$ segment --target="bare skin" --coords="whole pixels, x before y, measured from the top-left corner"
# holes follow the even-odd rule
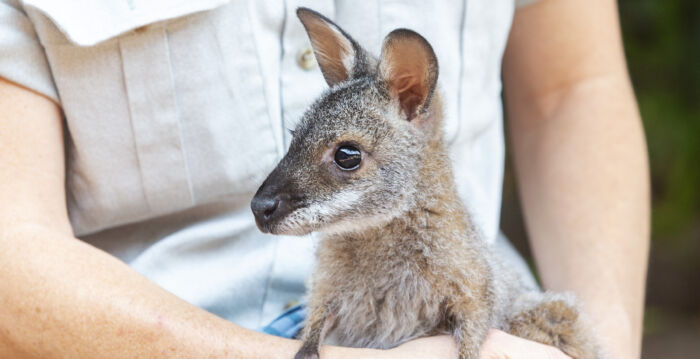
[[[481,348],[479,359],[572,359],[555,347],[554,347],[523,339],[492,328]],[[445,335],[419,339],[406,343],[392,350],[396,358],[414,359],[438,359],[457,358],[458,352],[457,346],[451,336]]]
[[[504,66],[510,125],[528,227],[545,286],[554,290],[573,290],[582,298],[614,358],[638,358],[641,335],[641,314],[648,241],[648,177],[643,135],[622,56],[615,4],[612,0],[567,2],[544,0],[517,12]],[[302,343],[251,332],[201,310],[168,293],[107,254],[73,238],[65,207],[63,140],[59,107],[47,98],[0,79],[0,199],[0,264],[0,357],[23,358],[119,358],[138,357],[161,358],[195,357],[218,358],[292,358]],[[419,339],[386,352],[323,346],[320,353],[325,358],[457,358],[456,346],[449,336]],[[481,358],[567,358],[555,349],[492,330],[482,348]]]

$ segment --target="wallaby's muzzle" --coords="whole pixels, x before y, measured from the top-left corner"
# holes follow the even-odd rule
[[[251,209],[254,215],[258,227],[262,232],[275,234],[275,228],[277,224],[295,209],[298,207],[293,197],[284,190],[285,186],[277,183],[272,179],[274,171],[259,188],[251,202]]]

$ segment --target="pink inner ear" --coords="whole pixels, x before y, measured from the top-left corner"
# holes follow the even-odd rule
[[[419,114],[429,97],[432,83],[429,79],[433,74],[432,70],[434,65],[430,62],[435,60],[429,45],[418,34],[408,33],[404,30],[399,30],[391,33],[386,39],[382,49],[382,57],[380,63],[380,74],[387,81],[390,92],[399,100],[400,108],[410,122]]]
[[[391,85],[395,90],[402,110],[410,122],[416,115],[418,106],[424,101],[423,86],[412,74],[405,74],[394,79]]]
[[[414,68],[405,68],[396,68],[396,73],[392,74],[390,87],[395,91],[402,110],[410,122],[416,115],[419,107],[425,100],[427,90],[421,75],[421,72]]]

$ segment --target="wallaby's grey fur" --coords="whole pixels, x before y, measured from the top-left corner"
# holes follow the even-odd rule
[[[495,256],[474,227],[458,198],[443,138],[441,98],[436,88],[438,69],[437,59],[429,43],[415,32],[403,29],[393,31],[385,38],[380,59],[373,58],[332,21],[313,11],[301,8],[297,12],[309,35],[317,60],[330,89],[309,108],[294,131],[289,151],[261,186],[251,204],[259,228],[266,233],[303,235],[316,230],[324,235],[318,249],[318,263],[313,279],[302,346],[295,359],[319,358],[319,348],[328,333],[340,346],[390,348],[415,338],[442,333],[451,333],[458,343],[460,359],[477,359],[480,346],[490,328],[498,328],[518,336],[558,347],[567,354],[577,359],[602,358],[580,316],[573,296],[541,292],[535,288],[529,288]],[[360,162],[357,168],[343,169],[340,163],[352,163],[340,152],[343,147],[358,151]]]

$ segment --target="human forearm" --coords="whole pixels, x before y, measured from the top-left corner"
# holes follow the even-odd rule
[[[596,324],[599,334],[615,358],[638,358],[641,340],[641,328],[649,233],[649,183],[644,136],[632,92],[625,76],[595,76],[540,99],[540,106],[527,105],[515,94],[509,97],[509,104],[517,109],[518,120],[511,122],[510,132],[527,226],[539,270],[545,287],[555,290],[573,290],[583,299],[586,309]]]
[[[0,245],[0,260],[4,265],[0,280],[0,297],[2,301],[0,325],[4,331],[2,350],[11,350],[2,357],[50,358],[55,357],[107,358],[112,357],[223,357],[232,352],[232,340],[227,340],[237,329],[223,321],[180,300],[149,282],[112,257],[75,239],[39,226],[19,225],[5,228]]]
[[[580,296],[598,329],[598,334],[610,350],[613,358],[639,358],[644,287],[649,237],[649,176],[643,131],[627,72],[620,33],[616,2],[612,0],[573,0],[567,1],[541,0],[516,12],[503,65],[504,86],[512,147],[527,227],[543,283],[548,289],[572,290]]]
[[[0,263],[4,264],[0,276],[0,358],[118,358],[133,357],[158,358],[292,358],[300,344],[296,341],[273,337],[244,329],[206,312],[179,299],[141,276],[116,259],[78,240],[43,227],[28,224],[0,228]],[[344,358],[357,357],[358,350],[330,347],[326,349],[329,358]]]

